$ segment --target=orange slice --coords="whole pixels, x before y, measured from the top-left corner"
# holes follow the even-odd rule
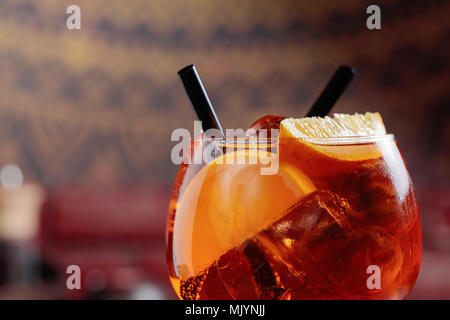
[[[381,117],[379,113],[369,113],[363,114],[348,115],[344,114],[335,114],[332,118],[327,116],[323,118],[316,117],[297,119],[290,118],[282,121],[280,126],[279,141],[280,162],[290,162],[302,169],[305,173],[313,177],[322,176],[346,172],[353,169],[363,161],[380,158],[381,152],[379,147],[373,138],[387,133]]]
[[[242,244],[246,239],[250,238],[284,214],[287,209],[305,195],[315,190],[314,186],[304,173],[290,164],[280,165],[277,173],[272,175],[261,175],[261,167],[266,167],[267,161],[274,160],[275,154],[254,150],[240,150],[223,155],[202,168],[189,184],[179,201],[174,224],[173,248],[177,267],[183,280],[188,278],[207,268],[222,255],[229,250]]]
[[[310,117],[298,119],[290,118],[282,120],[280,129],[284,129],[285,133],[288,132],[289,135],[296,138],[332,138],[355,137],[374,136],[386,134],[386,130],[380,114],[368,112],[364,115],[356,113],[354,115],[342,114],[334,114],[332,118],[327,116],[323,118],[321,117]]]

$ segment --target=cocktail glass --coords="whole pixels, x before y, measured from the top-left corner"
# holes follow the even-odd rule
[[[412,182],[392,134],[376,136],[335,138],[229,140],[202,138],[191,145],[199,152],[207,145],[214,145],[221,152],[215,152],[215,159],[203,164],[182,164],[177,174],[169,208],[167,231],[167,256],[170,280],[179,297],[183,299],[403,299],[414,285],[420,267],[421,253],[421,234],[418,210]],[[272,174],[261,173],[277,160],[276,172]]]

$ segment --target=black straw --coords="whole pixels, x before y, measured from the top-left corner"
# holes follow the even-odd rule
[[[217,117],[203,85],[197,72],[195,66],[191,64],[178,71],[178,74],[181,80],[198,118],[202,123],[203,132],[209,129],[217,129],[224,136],[223,130]]]
[[[351,81],[355,74],[355,72],[353,68],[346,66],[340,66],[334,74],[322,92],[309,111],[305,117],[312,117],[316,116],[321,117],[325,117],[331,110],[334,105],[341,95],[345,90]]]

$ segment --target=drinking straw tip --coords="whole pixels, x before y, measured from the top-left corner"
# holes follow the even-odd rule
[[[196,68],[195,67],[193,64],[189,64],[191,65],[188,65],[184,67],[177,72],[178,75],[180,75],[188,71],[190,71]]]
[[[352,76],[356,74],[356,73],[355,69],[349,66],[345,65],[342,65],[338,68],[339,72],[345,72],[350,75],[352,75]]]

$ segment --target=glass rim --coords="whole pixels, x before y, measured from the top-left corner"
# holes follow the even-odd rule
[[[395,138],[394,134],[388,132],[388,134],[368,136],[357,136],[335,137],[312,137],[308,138],[304,137],[298,138],[285,138],[283,139],[301,140],[308,143],[322,145],[354,145],[370,143],[387,140],[387,139],[392,140]],[[202,137],[199,141],[206,142],[211,142],[220,144],[231,145],[250,144],[248,145],[257,144],[274,144],[278,143],[278,138],[263,138],[255,137],[237,138],[239,137],[227,138]]]

